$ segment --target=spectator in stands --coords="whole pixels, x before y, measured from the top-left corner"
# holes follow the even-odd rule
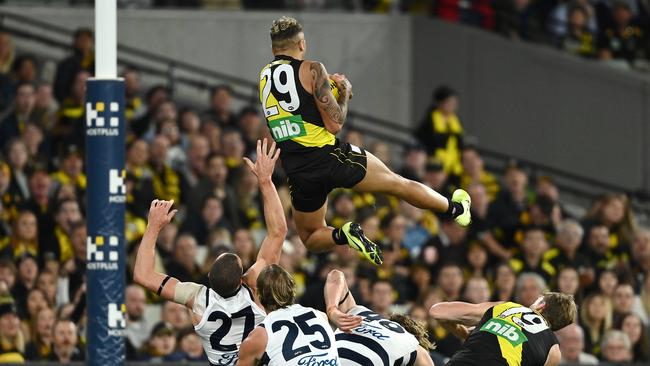
[[[46,237],[40,250],[40,255],[43,256],[47,253],[51,253],[59,262],[64,263],[73,257],[74,251],[70,239],[72,224],[83,219],[78,202],[73,199],[64,199],[58,203],[55,213],[55,226],[53,231]]]
[[[154,363],[158,363],[168,361],[179,361],[183,359],[183,355],[181,353],[175,352],[176,346],[176,332],[164,322],[161,321],[153,327],[149,340],[143,347],[141,354],[140,361],[145,361]]]
[[[21,140],[26,144],[28,155],[28,165],[32,167],[43,161],[47,161],[47,155],[49,152],[49,147],[45,146],[45,137],[41,128],[36,124],[31,122],[26,124],[21,134]]]
[[[603,335],[612,327],[612,311],[611,304],[602,293],[594,292],[585,297],[580,308],[580,325],[586,330],[585,344],[585,348],[588,353],[595,355],[600,355],[600,345]]]
[[[512,255],[512,250],[516,245],[515,235],[520,226],[520,218],[523,212],[527,211],[528,205],[527,190],[528,178],[524,171],[520,169],[517,165],[511,163],[506,170],[504,180],[506,189],[500,191],[498,197],[489,205],[487,221],[495,234],[493,243],[487,242],[490,253],[502,259],[509,259]]]
[[[199,135],[190,136],[189,145],[187,152],[187,160],[180,170],[182,184],[181,189],[184,192],[189,192],[196,188],[199,182],[205,175],[206,159],[210,153],[209,141],[205,136]]]
[[[31,169],[28,166],[28,154],[27,147],[22,140],[11,140],[9,143],[7,148],[8,162],[11,172],[11,182],[8,191],[12,198],[12,200],[18,204],[24,202],[30,198],[30,193],[28,185],[28,177]]]
[[[574,19],[572,19],[573,11],[578,8],[581,9],[584,16],[584,22],[581,22],[583,30],[592,34],[596,34],[598,30],[598,26],[595,9],[591,4],[589,0],[574,0],[572,1],[563,1],[556,5],[549,14],[547,26],[550,33],[556,39],[561,39],[571,32],[570,28],[574,24]]]
[[[24,363],[25,341],[25,336],[22,332],[20,326],[20,320],[17,314],[16,306],[11,298],[3,297],[0,300],[0,356],[4,362],[13,363]]]
[[[206,282],[206,277],[201,271],[197,261],[197,243],[193,236],[189,235],[180,235],[176,241],[174,249],[174,256],[167,266],[167,273],[183,282],[190,282],[202,283]]]
[[[229,221],[224,215],[224,208],[221,200],[214,196],[207,196],[203,202],[200,212],[197,214],[190,213],[179,229],[179,233],[188,233],[201,245],[206,245],[210,234],[218,229],[225,229],[232,233],[234,229]]]
[[[558,292],[574,296],[576,300],[580,299],[579,293],[580,289],[580,284],[578,272],[575,268],[571,267],[563,267],[558,271],[557,282],[557,290]]]
[[[11,293],[16,302],[16,306],[22,309],[26,308],[26,301],[28,292],[36,286],[36,282],[39,272],[39,268],[35,257],[28,255],[24,255],[16,261],[17,273],[17,280],[15,284],[11,289]]]
[[[29,180],[30,198],[31,199],[21,205],[26,209],[36,214],[38,223],[39,233],[39,241],[43,241],[43,239],[54,228],[54,222],[52,216],[52,206],[50,194],[52,186],[52,182],[51,178],[44,169],[41,167],[35,169],[31,175]]]
[[[600,224],[606,226],[609,231],[609,239],[610,247],[618,254],[626,251],[633,240],[636,229],[636,223],[630,207],[629,200],[624,194],[610,194],[595,202],[584,223],[587,227]]]
[[[533,41],[543,40],[544,36],[542,31],[543,27],[540,20],[540,16],[537,12],[531,1],[527,0],[497,0],[494,4],[496,15],[495,30],[505,36],[512,39],[521,39]]]
[[[542,277],[535,273],[523,273],[517,278],[515,293],[515,301],[527,307],[533,304],[547,289],[546,283]]]
[[[42,130],[48,132],[53,128],[57,118],[58,105],[53,97],[52,87],[49,83],[41,82],[36,86],[35,94],[34,105],[30,120],[37,124]]]
[[[9,32],[2,30],[4,31],[0,31],[0,74],[7,74],[11,69],[14,60],[15,54],[15,46]]]
[[[58,119],[52,131],[52,145],[54,154],[59,155],[66,151],[68,146],[73,145],[83,148],[85,144],[85,126],[86,124],[84,100],[85,102],[85,87],[86,81],[91,75],[88,71],[80,70],[74,75],[72,84],[70,84],[70,91],[66,97],[61,103]]]
[[[495,272],[494,285],[493,283],[494,288],[491,301],[511,301],[514,299],[514,295],[517,279],[516,275],[510,266],[508,262],[501,262],[496,268]]]
[[[145,97],[146,105],[146,111],[140,118],[135,118],[129,126],[132,133],[138,138],[142,137],[150,128],[155,115],[157,112],[160,105],[171,98],[171,90],[165,86],[159,84],[151,87],[147,92]]]
[[[145,140],[141,139],[132,142],[127,148],[126,173],[133,182],[132,192],[128,192],[132,199],[127,198],[127,204],[135,215],[142,217],[146,217],[150,203],[156,197],[154,188],[153,175],[148,164],[150,153],[150,146]]]
[[[54,84],[54,94],[57,100],[61,103],[69,96],[69,87],[80,70],[86,71],[90,73],[94,72],[94,35],[92,30],[87,28],[78,28],[74,34],[73,47],[72,54],[58,64]]]
[[[55,313],[50,307],[44,307],[37,312],[36,320],[33,324],[32,329],[31,341],[26,345],[25,358],[30,361],[44,361],[48,359],[52,353],[53,335],[53,331],[55,320]]]
[[[122,78],[124,79],[125,93],[125,118],[127,122],[130,122],[144,114],[145,110],[141,97],[141,88],[140,71],[133,67],[126,67],[122,73]]]
[[[211,88],[210,93],[210,105],[209,109],[205,111],[203,119],[207,119],[215,122],[222,128],[230,127],[237,128],[237,119],[234,112],[232,110],[232,87],[222,84]]]
[[[490,203],[496,198],[500,188],[499,183],[495,176],[485,170],[483,161],[477,150],[473,147],[465,147],[462,152],[462,158],[463,173],[460,179],[460,188],[467,190],[473,183],[481,183],[484,187],[488,195]]]
[[[256,246],[255,241],[252,234],[250,230],[244,229],[236,230],[233,236],[233,247],[235,254],[237,254],[241,260],[244,272],[248,270],[250,266],[254,264],[256,260]]]
[[[612,12],[613,24],[601,30],[598,41],[598,55],[601,60],[623,60],[628,62],[630,66],[634,66],[635,62],[645,58],[647,54],[647,37],[644,31],[639,27],[633,24],[633,14],[629,4],[624,1],[613,1]]]
[[[591,264],[593,269],[598,273],[606,269],[612,269],[620,262],[625,261],[627,257],[626,253],[619,251],[614,251],[610,246],[610,240],[609,229],[604,225],[598,224],[591,227],[588,232],[587,245],[584,250],[584,254]]]
[[[225,217],[229,217],[234,228],[240,227],[237,213],[238,205],[235,192],[232,187],[228,182],[229,172],[225,163],[225,159],[222,155],[212,154],[207,159],[205,166],[205,175],[198,184],[197,188],[189,192],[189,198],[186,203],[188,207],[188,212],[195,212],[201,209],[201,203],[205,202],[208,196],[216,196],[222,203]]]
[[[31,121],[31,117],[35,101],[33,84],[27,83],[19,83],[16,87],[16,95],[12,103],[12,107],[6,110],[0,117],[0,147],[6,147],[7,142],[15,138],[19,137],[26,124]]]
[[[619,319],[614,325],[614,329],[620,330],[626,333],[632,345],[633,355],[633,361],[639,363],[647,363],[650,359],[650,345],[648,337],[648,330],[638,315],[634,313],[627,313],[619,318]]]
[[[595,20],[594,16],[590,17],[588,8],[581,5],[574,5],[568,9],[568,27],[561,26],[568,29],[558,36],[558,44],[560,48],[569,53],[580,56],[590,58],[595,56],[596,52],[596,48],[594,32],[591,28],[589,22]]]
[[[444,297],[444,301],[456,301],[461,300],[462,290],[464,283],[463,275],[461,267],[457,264],[453,263],[446,263],[441,268],[437,277],[437,284],[442,292]]]
[[[84,160],[83,153],[74,145],[68,145],[66,148],[61,160],[60,169],[52,174],[53,188],[56,192],[63,186],[73,186],[77,194],[81,197],[83,197],[87,186],[87,178],[84,172],[83,166]]]
[[[601,347],[602,349],[602,361],[613,363],[615,364],[626,363],[632,362],[633,358],[632,346],[628,336],[624,332],[617,330],[610,330],[604,335]]]
[[[392,311],[391,308],[393,304],[394,300],[393,286],[390,281],[379,279],[372,283],[371,287],[371,291],[370,308],[375,312],[384,318],[389,318]]]
[[[408,179],[419,181],[422,181],[424,176],[427,160],[427,155],[425,149],[419,145],[411,145],[406,148],[404,153],[403,166],[399,173],[402,176]]]
[[[584,352],[584,331],[580,326],[574,323],[555,332],[558,339],[562,358],[560,364],[585,365],[598,365],[598,359],[594,356],[588,353]]]
[[[521,253],[511,258],[510,263],[515,273],[530,272],[535,273],[541,276],[548,282],[556,275],[556,271],[554,267],[543,259],[544,253],[548,250],[549,246],[545,236],[545,232],[538,227],[531,226],[525,229],[523,242],[521,248]]]
[[[239,205],[239,221],[242,227],[253,229],[257,229],[261,227],[264,221],[262,216],[263,212],[262,208],[261,197],[258,187],[258,182],[255,175],[248,169],[239,169],[237,173],[234,185]]]
[[[37,65],[36,60],[33,56],[29,55],[21,55],[15,59],[12,68],[12,75],[15,83],[28,83],[33,84],[37,79],[38,73],[38,69]]]
[[[463,296],[464,300],[474,304],[484,303],[489,301],[490,297],[490,292],[489,285],[486,279],[482,277],[470,277],[467,281]]]
[[[433,92],[433,107],[430,108],[417,131],[415,136],[426,148],[429,155],[432,155],[442,163],[444,171],[451,176],[458,176],[462,173],[461,154],[464,132],[463,127],[456,113],[458,109],[458,96],[456,91],[445,85],[441,85]]]
[[[187,143],[186,139],[190,136],[200,133],[201,121],[198,114],[194,109],[189,108],[185,108],[180,111],[180,131],[185,144]]]
[[[246,151],[246,145],[245,145],[241,134],[238,130],[232,129],[224,129],[222,136],[222,149],[226,164],[231,174],[233,173],[241,167],[243,163],[243,157]]]
[[[12,290],[16,282],[17,269],[12,260],[0,259],[0,290],[0,294],[8,290]]]
[[[647,323],[647,316],[641,306],[640,301],[635,294],[634,287],[629,283],[619,283],[616,287],[613,298],[613,320],[614,324],[619,324],[623,323],[621,318],[628,313],[633,312],[639,316],[640,316],[644,323]]]
[[[564,219],[557,227],[557,233],[555,239],[555,246],[549,250],[544,255],[544,260],[550,263],[556,269],[560,269],[567,266],[572,267],[581,271],[586,271],[590,264],[587,259],[582,253],[578,252],[580,246],[584,235],[584,230],[578,222],[572,219]],[[591,281],[595,280],[592,277]]]
[[[184,360],[194,362],[204,362],[204,363],[208,361],[207,357],[204,352],[201,339],[196,333],[193,328],[187,328],[180,332],[178,337],[179,349],[181,351],[185,354]]]
[[[140,349],[147,339],[150,329],[150,327],[144,316],[146,301],[146,296],[143,288],[134,284],[132,284],[126,287],[125,294],[126,320],[126,326],[125,330],[126,336],[127,348],[134,350]],[[131,359],[134,357],[128,357]]]
[[[161,317],[162,321],[171,326],[174,331],[178,332],[192,325],[188,309],[183,306],[172,301],[165,301],[162,307],[162,315]]]
[[[154,195],[155,197],[166,200],[172,200],[181,203],[180,178],[176,171],[167,163],[167,156],[169,148],[169,140],[162,135],[155,136],[150,145],[149,168],[152,174],[152,180]]]
[[[59,319],[54,323],[53,334],[53,349],[48,361],[67,363],[77,361],[84,361],[85,357],[83,349],[78,347],[79,342],[76,325],[73,321],[65,319]]]
[[[67,282],[68,293],[63,292],[63,296],[67,295],[68,300],[73,299],[85,284],[86,266],[87,254],[86,250],[87,240],[87,232],[86,223],[82,220],[72,223],[70,238],[74,251],[74,258],[69,260],[62,265],[59,275],[59,281]]]
[[[53,270],[48,268],[46,263],[45,267],[39,274],[36,284],[36,288],[42,291],[46,298],[46,303],[59,306],[68,302],[60,301],[57,298],[57,272]],[[28,302],[29,300],[29,294],[28,296]]]
[[[266,128],[256,108],[248,106],[242,109],[239,115],[239,121],[238,126],[242,133],[246,148],[245,149],[245,156],[255,152],[257,140],[262,139]]]
[[[606,269],[600,273],[598,280],[598,290],[611,301],[614,295],[615,290],[619,283],[618,276],[614,269]]]
[[[12,233],[11,237],[7,238],[9,240],[0,241],[0,257],[10,260],[15,260],[26,254],[31,255],[35,257],[38,256],[38,228],[36,216],[31,211],[21,211],[14,222]]]

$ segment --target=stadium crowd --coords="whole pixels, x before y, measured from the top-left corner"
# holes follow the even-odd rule
[[[462,343],[429,318],[427,309],[437,302],[459,300],[474,302],[513,300],[527,306],[548,289],[575,295],[581,309],[577,323],[557,333],[567,363],[650,362],[649,327],[650,295],[650,231],[637,228],[627,197],[614,192],[595,201],[585,217],[571,217],[563,207],[561,193],[551,177],[532,178],[517,163],[508,166],[502,180],[486,170],[479,152],[464,141],[465,132],[457,114],[458,97],[453,89],[442,85],[434,92],[431,109],[427,111],[416,134],[420,143],[408,147],[400,161],[391,160],[393,147],[379,140],[367,145],[362,133],[349,128],[343,138],[370,151],[407,178],[416,179],[448,196],[456,186],[468,190],[472,197],[473,224],[468,229],[388,196],[339,190],[331,193],[328,222],[335,227],[349,221],[360,222],[367,236],[382,246],[385,262],[377,268],[365,262],[346,246],[320,255],[307,253],[292,225],[288,188],[280,168],[274,177],[288,220],[289,232],[280,264],[295,276],[302,304],[324,310],[323,288],[326,274],[334,267],[343,270],[356,299],[383,316],[398,311],[427,324],[431,340],[438,344],[432,357],[441,365]],[[86,324],[85,275],[86,250],[84,150],[84,84],[94,68],[92,31],[78,29],[70,55],[59,62],[54,80],[42,80],[38,59],[16,53],[10,34],[0,32],[0,149],[0,361],[45,360],[64,362],[83,360]],[[183,281],[207,282],[206,272],[215,257],[224,252],[238,253],[246,267],[251,265],[264,232],[264,219],[256,178],[241,160],[253,156],[256,140],[269,134],[255,106],[234,110],[230,87],[223,85],[213,87],[206,107],[183,106],[174,101],[173,91],[160,84],[143,91],[138,70],[127,67],[123,72],[126,88],[127,150],[126,159],[126,226],[128,277],[125,301],[127,318],[126,337],[128,359],[154,361],[206,361],[200,340],[192,329],[189,315],[183,306],[163,301],[131,282],[134,255],[146,225],[147,209],[154,198],[173,199],[180,210],[173,224],[164,228],[157,243],[158,269]],[[151,309],[157,309],[161,315],[152,322]]]

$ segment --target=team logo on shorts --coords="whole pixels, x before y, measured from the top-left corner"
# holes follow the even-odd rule
[[[106,103],[102,102],[90,103],[92,102],[86,102],[86,122],[87,126],[86,133],[89,136],[117,136],[119,133],[119,111],[120,111],[118,102],[110,102],[107,109]]]
[[[89,237],[87,239],[87,268],[95,270],[117,270],[118,268],[119,250],[118,252],[119,244],[119,238],[116,236],[110,236],[106,237],[102,236]]]
[[[124,304],[119,305],[115,303],[109,303],[108,306],[108,336],[123,336],[126,325],[126,319],[125,315],[126,309]]]

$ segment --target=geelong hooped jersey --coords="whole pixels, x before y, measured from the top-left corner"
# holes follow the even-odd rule
[[[480,322],[471,333],[460,349],[452,358],[447,365],[451,366],[472,365],[535,366],[543,366],[547,360],[548,354],[552,346],[558,343],[557,339],[542,316],[532,310],[517,303],[507,302],[493,307],[487,310]]]
[[[214,365],[234,365],[238,362],[239,350],[241,343],[255,327],[263,321],[266,315],[264,311],[256,304],[251,290],[243,284],[239,291],[231,297],[223,298],[211,289],[203,288],[196,297],[194,309],[204,309],[200,323],[194,327],[197,334],[202,338],[203,346],[210,363]]]
[[[279,55],[270,63],[263,67],[260,73],[259,94],[262,107],[271,134],[281,150],[281,155],[283,166],[288,173],[299,170],[309,164],[323,147],[334,145],[335,141],[335,136],[325,129],[323,121],[312,94],[308,93],[303,87],[299,78],[299,70],[303,61],[287,56]]]
[[[268,336],[266,351],[260,363],[261,365],[278,366],[340,366],[336,347],[334,334],[327,320],[318,314],[316,310],[296,304],[271,312],[264,321],[263,324]]]
[[[417,339],[403,328],[400,324],[383,318],[367,308],[362,306],[355,306],[347,314],[363,316],[362,324],[348,333],[337,330],[335,334],[338,352],[342,366],[412,366],[416,361],[418,343]]]

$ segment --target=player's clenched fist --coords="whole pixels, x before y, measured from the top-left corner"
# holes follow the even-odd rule
[[[151,204],[148,216],[148,224],[151,228],[159,230],[170,222],[178,210],[175,209],[170,211],[173,205],[174,201],[157,200],[153,200]]]

